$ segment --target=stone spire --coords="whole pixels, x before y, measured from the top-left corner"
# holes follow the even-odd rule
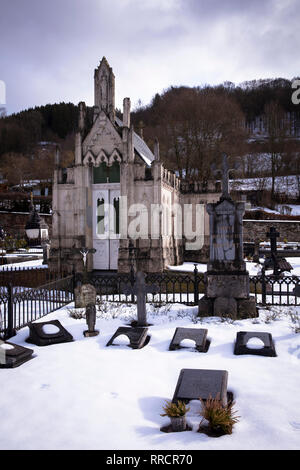
[[[103,57],[97,69],[95,69],[94,75],[95,97],[95,111],[99,113],[102,109],[109,117],[113,123],[115,119],[115,77],[113,73],[112,69],[109,65],[105,57]]]

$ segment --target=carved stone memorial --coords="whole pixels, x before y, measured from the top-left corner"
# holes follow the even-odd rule
[[[96,320],[96,306],[93,304],[89,304],[86,308],[86,321],[88,326],[88,330],[84,331],[84,333],[83,333],[85,337],[91,337],[96,336],[99,334],[99,330],[95,330]]]
[[[159,290],[157,285],[147,286],[145,279],[144,272],[138,271],[136,275],[136,280],[133,287],[127,285],[123,287],[123,292],[127,295],[132,294],[136,295],[137,299],[137,327],[144,327],[149,326],[147,322],[146,307],[146,303],[147,293],[156,294]]]
[[[147,337],[148,328],[143,328],[139,327],[135,328],[129,327],[119,327],[115,334],[112,337],[109,341],[106,346],[114,345],[113,344],[114,340],[119,336],[123,335],[127,336],[130,342],[128,346],[132,348],[133,349],[140,349],[144,347],[149,341],[150,337],[148,335]]]
[[[238,332],[237,334],[234,351],[234,355],[242,355],[246,354],[255,355],[275,357],[277,356],[274,343],[272,337],[271,333],[261,332]],[[252,345],[250,340],[254,338],[258,339],[260,344],[257,347],[257,344]]]
[[[52,321],[35,323],[29,323],[30,336],[26,340],[26,342],[38,345],[39,346],[44,346],[61,343],[73,341],[73,337],[61,324],[57,319]]]
[[[172,402],[182,401],[187,402],[191,400],[197,400],[200,398],[204,401],[210,397],[215,398],[219,397],[221,402],[225,407],[227,404],[227,392],[228,372],[224,370],[193,369],[192,369],[182,369],[180,373]]]
[[[15,368],[28,361],[31,359],[34,351],[31,349],[9,342],[0,342],[0,368]]]
[[[257,317],[257,312],[255,298],[249,295],[250,290],[249,285],[249,274],[246,270],[246,265],[243,258],[243,216],[245,209],[245,203],[233,201],[229,195],[228,186],[228,171],[227,156],[223,155],[223,194],[218,202],[207,204],[207,211],[209,215],[210,223],[210,254],[209,261],[205,275],[205,296],[199,300],[199,316],[229,316],[233,318],[242,318]]]
[[[96,304],[96,289],[93,285],[89,284],[78,285],[74,290],[75,302],[75,308],[85,308],[90,304]]]
[[[178,327],[175,331],[174,335],[169,347],[169,350],[174,350],[178,349],[183,348],[180,344],[183,340],[188,339],[195,341],[195,347],[197,351],[202,352],[207,352],[209,345],[207,338],[207,334],[208,330],[206,329],[192,328],[186,328]]]

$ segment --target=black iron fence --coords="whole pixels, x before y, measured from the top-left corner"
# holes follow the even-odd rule
[[[157,294],[147,294],[147,301],[153,303],[182,303],[188,305],[197,305],[200,298],[205,292],[205,278],[204,273],[199,273],[196,268],[192,273],[179,273],[175,272],[154,274],[150,273],[146,275],[146,283],[151,286],[157,286]],[[250,294],[254,296],[258,305],[276,305],[281,306],[300,305],[300,301],[293,292],[294,288],[300,283],[300,276],[289,276],[281,277],[263,274],[255,276],[250,276]],[[104,274],[106,275],[93,274],[89,276],[89,282],[96,287],[97,293],[102,300],[127,303],[135,302],[135,295],[124,294],[124,286],[129,284],[133,285],[134,281],[134,276],[132,272],[131,274]]]
[[[65,278],[57,280],[36,288],[19,288],[12,285],[5,287],[0,287],[0,338],[8,338],[14,335],[15,331],[25,326],[29,323],[54,311],[73,301],[74,297],[74,280],[73,275]]]
[[[74,275],[55,280],[39,287],[33,288],[16,287],[11,284],[0,287],[0,338],[10,338],[17,329],[60,308],[74,300],[74,286],[81,277]],[[175,272],[154,274],[146,274],[146,283],[151,286],[156,286],[155,293],[147,294],[147,302],[159,304],[172,303],[181,303],[187,305],[197,305],[200,298],[205,293],[205,275],[196,269],[190,273],[179,273]],[[257,305],[276,305],[281,306],[300,305],[300,301],[294,293],[294,289],[300,282],[300,276],[268,276],[264,274],[256,276],[250,276],[250,294],[254,295]],[[101,300],[126,303],[134,303],[136,299],[133,294],[124,294],[125,286],[133,285],[135,280],[133,272],[128,274],[90,274],[88,282],[95,286],[97,293]]]

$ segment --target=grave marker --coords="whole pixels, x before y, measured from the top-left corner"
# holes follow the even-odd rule
[[[242,355],[247,354],[273,357],[277,356],[274,343],[272,337],[271,333],[261,332],[238,332],[237,334],[234,351],[234,355]],[[265,345],[261,348],[256,348],[248,347],[247,344],[251,338],[258,338]]]
[[[119,327],[115,334],[112,337],[109,341],[106,346],[108,346],[112,345],[114,340],[119,336],[121,335],[125,335],[129,338],[130,343],[131,344],[127,345],[133,349],[140,349],[146,345],[150,338],[147,336],[148,328],[143,328],[139,327],[135,328],[127,327]]]
[[[31,349],[9,342],[0,342],[0,368],[14,368],[19,366],[31,359],[34,351]]]
[[[195,347],[197,351],[202,352],[207,352],[209,345],[207,339],[207,335],[208,329],[190,328],[186,328],[178,327],[175,331],[174,335],[170,344],[169,349],[170,351],[182,348],[179,343],[185,339],[189,339],[195,341]]]
[[[88,326],[88,330],[84,331],[84,333],[83,333],[85,337],[91,337],[96,336],[99,334],[99,330],[95,330],[96,320],[96,308],[95,304],[91,303],[87,305],[86,310],[86,321]]]
[[[26,340],[26,342],[35,344],[39,346],[44,346],[61,343],[73,341],[73,337],[61,324],[57,319],[52,321],[35,323],[29,323],[30,336]],[[59,331],[53,332],[47,332],[47,330],[54,329]]]
[[[182,369],[180,373],[173,398],[172,402],[176,402],[179,400],[186,402],[193,400],[197,400],[200,398],[204,401],[210,397],[215,398],[219,397],[219,398],[224,407],[227,405],[227,390],[228,372],[224,370],[189,369]]]
[[[159,290],[157,286],[147,286],[145,279],[144,272],[138,271],[136,275],[136,280],[133,287],[128,285],[123,287],[123,291],[125,295],[133,294],[137,296],[137,327],[145,327],[148,325],[147,321],[146,308],[146,303],[147,293],[156,294]]]

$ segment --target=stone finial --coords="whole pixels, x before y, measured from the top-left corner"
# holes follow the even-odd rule
[[[154,144],[154,151],[155,161],[160,161],[160,157],[159,142],[157,138],[156,137]]]
[[[78,105],[79,111],[78,124],[78,128],[79,132],[83,132],[85,127],[86,108],[86,106],[84,102],[80,102]]]
[[[144,140],[144,136],[143,131],[145,127],[145,126],[142,120],[140,121],[139,122],[139,126],[138,128],[140,137]]]
[[[57,169],[60,165],[60,147],[57,143],[55,150],[55,166]]]
[[[95,100],[94,104],[100,111],[103,110],[109,117],[113,122],[115,118],[115,78],[112,69],[109,65],[105,57],[103,57],[100,64],[94,73]]]
[[[129,128],[130,128],[130,113],[131,105],[130,98],[124,98],[123,103],[123,126]]]

